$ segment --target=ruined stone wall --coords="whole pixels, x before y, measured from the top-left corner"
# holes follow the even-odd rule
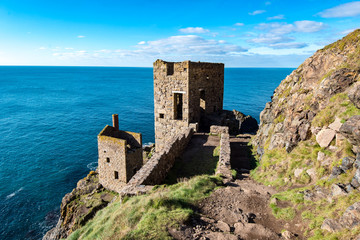
[[[189,62],[189,118],[190,122],[200,122],[201,113],[209,114],[215,112],[221,111],[223,108],[224,77],[224,64],[220,63]]]
[[[106,136],[98,136],[98,146],[99,158],[98,163],[99,179],[99,183],[106,188],[115,191],[120,187],[126,185],[126,172],[125,159],[126,145],[126,141]],[[119,179],[115,179],[115,171],[117,171]]]
[[[228,127],[213,126],[211,127],[215,127],[212,129],[221,129],[220,151],[218,165],[216,170],[216,174],[219,174],[224,178],[224,182],[228,182],[228,181],[232,180],[231,167],[230,157],[231,157],[230,139],[228,131]],[[226,129],[224,132],[224,128],[227,128],[227,132]]]
[[[131,178],[135,174],[134,169],[139,170],[142,164],[141,134],[137,133],[127,132],[118,130],[110,126],[106,126],[100,133],[98,136],[98,153],[99,157],[98,161],[99,181],[105,188],[115,191],[119,191]]]
[[[189,61],[175,63],[169,62],[165,62],[161,60],[157,60],[154,64],[154,104],[155,126],[155,135],[156,151],[158,152],[162,150],[172,138],[188,127],[189,120],[188,104],[189,100],[188,95],[188,89]],[[175,120],[174,99],[174,92],[182,94],[183,105],[182,110],[182,120]]]
[[[188,144],[193,134],[193,128],[188,128],[181,133],[177,134],[167,145],[161,152],[155,152],[154,154],[147,162],[133,177],[129,182],[130,189],[140,185],[153,185],[160,184],[165,178],[168,172],[175,162],[175,158],[181,156],[181,155]]]

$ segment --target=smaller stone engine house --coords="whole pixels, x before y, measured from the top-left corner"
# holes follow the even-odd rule
[[[113,126],[108,125],[102,130],[98,136],[98,153],[99,157],[98,161],[99,181],[104,187],[114,191],[119,191],[143,165],[142,135],[138,133],[123,131],[119,130],[118,119],[118,114],[113,114]]]

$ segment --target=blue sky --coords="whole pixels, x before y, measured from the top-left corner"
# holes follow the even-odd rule
[[[72,0],[46,0],[0,0],[0,65],[114,66],[140,66],[151,67],[153,62],[158,58],[170,61],[181,61],[185,60],[219,62],[224,62],[227,67],[296,67],[320,48],[344,36],[351,31],[360,27],[360,1],[324,0],[305,0],[233,1],[229,0],[215,1],[210,0],[174,1],[164,1],[160,0],[148,1]]]

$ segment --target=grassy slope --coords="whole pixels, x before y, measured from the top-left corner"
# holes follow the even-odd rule
[[[356,202],[360,201],[360,195],[356,190],[350,194],[333,199],[329,202],[326,198],[316,202],[304,201],[304,190],[314,190],[316,185],[329,190],[333,183],[349,183],[354,174],[354,170],[341,175],[336,179],[329,181],[327,180],[332,168],[341,164],[341,159],[346,156],[354,156],[351,146],[345,139],[334,153],[317,145],[314,135],[311,139],[302,142],[289,154],[283,149],[278,149],[268,150],[271,136],[267,140],[265,147],[265,152],[259,165],[251,174],[254,179],[259,182],[277,187],[281,192],[272,197],[277,199],[277,204],[273,202],[270,206],[273,210],[273,214],[278,218],[283,218],[291,221],[296,215],[300,215],[306,226],[304,230],[306,236],[310,239],[349,239],[360,234],[360,226],[350,230],[345,230],[332,234],[326,231],[320,229],[325,218],[339,218],[349,206]],[[360,110],[355,107],[350,101],[346,93],[339,93],[331,98],[328,106],[324,109],[320,111],[312,121],[312,126],[322,127],[327,126],[334,121],[336,117],[340,118],[341,122],[345,122],[349,117],[356,115],[360,115]],[[358,35],[360,30],[358,30],[343,39],[324,48],[322,51],[330,49],[341,50],[347,45],[359,41]],[[350,53],[353,60],[349,66],[344,66],[359,70],[360,64],[360,55],[355,56],[354,53]],[[319,150],[324,153],[330,164],[329,166],[323,166],[317,159]],[[294,176],[295,169],[304,169],[298,178]],[[309,169],[315,170],[315,175],[312,179],[306,171]],[[283,121],[285,117],[283,115],[281,118],[275,119],[275,123]],[[359,54],[360,50],[358,46],[355,52]],[[335,140],[330,144],[335,146]],[[282,208],[277,205],[286,206]],[[253,149],[254,154],[257,152]]]
[[[122,202],[118,201],[114,202],[102,210],[98,212],[94,218],[88,222],[85,226],[71,234],[68,239],[74,240],[77,239],[168,239],[173,239],[169,236],[167,228],[176,227],[180,224],[187,221],[194,213],[193,208],[196,203],[209,196],[214,189],[222,185],[221,177],[206,175],[201,175],[176,184],[156,186],[149,194],[129,198],[125,198]],[[219,152],[219,148],[214,148],[213,157],[206,162],[208,166],[205,170],[210,174],[214,173],[218,159]],[[192,168],[186,168],[181,172],[186,178],[180,178],[184,181],[188,177],[196,175],[198,172],[194,170],[198,168],[193,161],[191,164]],[[175,168],[169,182],[176,181],[176,176],[172,176],[179,170]]]
[[[178,183],[170,186],[162,185],[148,194],[129,198],[125,198],[122,202],[117,201],[97,213],[95,217],[82,228],[74,232],[68,239],[74,240],[79,239],[171,239],[168,233],[167,229],[171,227],[176,227],[181,223],[187,221],[193,213],[193,208],[194,204],[208,196],[216,187],[221,185],[221,179],[213,176],[204,175],[195,177],[186,182]]]

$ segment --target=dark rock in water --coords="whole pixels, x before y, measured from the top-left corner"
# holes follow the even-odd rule
[[[340,167],[344,172],[352,168],[355,161],[355,158],[351,157],[344,157],[343,159]]]
[[[340,129],[341,134],[346,138],[347,138],[352,145],[359,147],[360,145],[360,115],[357,115],[350,118],[344,123]]]
[[[360,83],[357,83],[353,85],[349,92],[348,96],[349,98],[352,102],[357,108],[360,108]]]
[[[224,110],[219,114],[210,114],[205,116],[201,123],[202,126],[206,128],[202,130],[206,130],[211,127],[209,126],[211,125],[229,126],[229,134],[232,135],[245,134],[243,133],[255,134],[259,128],[256,119],[248,115],[247,116],[240,112],[235,110],[232,111]]]
[[[237,133],[242,134],[247,133],[254,134],[256,133],[259,127],[256,119],[247,114],[247,116],[240,112],[235,110],[232,111],[235,117],[235,119],[239,121],[239,132]]]

